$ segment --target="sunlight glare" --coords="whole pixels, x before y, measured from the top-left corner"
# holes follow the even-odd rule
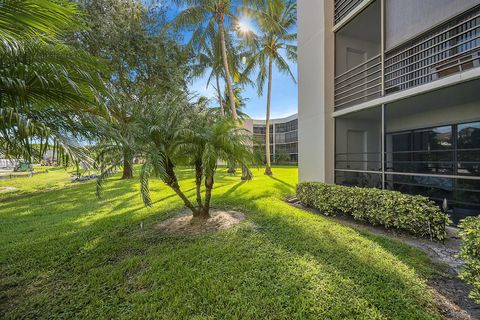
[[[238,22],[238,28],[239,32],[244,33],[248,33],[253,31],[253,29],[251,25],[251,23],[248,18],[242,17]]]

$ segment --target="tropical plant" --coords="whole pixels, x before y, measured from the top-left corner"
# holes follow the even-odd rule
[[[141,172],[141,192],[144,203],[148,206],[152,205],[149,182],[151,177],[158,177],[177,194],[191,211],[195,218],[208,218],[216,171],[218,162],[233,159],[238,162],[245,165],[252,160],[252,153],[249,147],[249,136],[242,133],[243,129],[238,128],[235,123],[225,117],[217,116],[202,104],[193,105],[185,98],[168,96],[160,100],[150,100],[146,104],[139,122],[141,130],[141,137],[142,153],[145,159]],[[180,163],[187,163],[195,169],[196,195],[196,205],[191,201],[181,189],[174,169]],[[202,200],[201,191],[202,180],[205,188],[204,198]]]
[[[248,74],[254,70],[258,70],[257,80],[256,82],[259,96],[263,94],[265,81],[268,81],[267,95],[266,118],[266,141],[265,145],[266,159],[265,175],[272,175],[270,151],[270,119],[273,73],[273,65],[275,65],[279,71],[286,74],[291,77],[294,82],[296,81],[287,61],[288,60],[296,61],[296,33],[292,31],[295,28],[297,16],[296,11],[296,1],[292,0],[271,0],[266,2],[265,6],[260,10],[246,9],[247,13],[256,19],[259,29],[259,36],[252,32],[245,34],[245,41],[253,47],[253,53],[248,60],[247,66],[245,72]]]
[[[74,158],[89,161],[86,150],[78,144],[80,140],[87,140],[93,136],[89,126],[90,118],[103,112],[98,103],[98,94],[104,90],[102,78],[99,73],[101,69],[98,61],[87,53],[64,44],[62,40],[63,33],[83,30],[81,14],[76,5],[68,1],[0,0],[0,153],[9,158],[23,158],[29,161],[37,160],[49,149],[53,147],[58,162],[66,162]],[[33,149],[34,144],[39,147]]]

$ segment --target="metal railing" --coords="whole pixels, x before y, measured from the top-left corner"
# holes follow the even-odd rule
[[[339,23],[342,19],[355,9],[363,0],[335,0],[334,9],[334,22],[335,24]]]
[[[382,85],[381,81],[382,77],[381,72],[381,55],[376,55],[363,63],[335,77],[335,92],[334,97],[336,110],[380,97],[382,93]]]
[[[404,90],[433,81],[449,75],[480,66],[480,5],[454,19],[415,39],[385,54],[385,93],[388,94]]]

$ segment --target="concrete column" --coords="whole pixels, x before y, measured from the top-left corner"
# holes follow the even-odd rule
[[[299,112],[298,119],[299,127],[298,131],[299,141],[298,145],[299,171],[299,181],[325,181],[325,138],[324,123],[325,119],[324,92],[324,48],[325,44],[324,37],[325,32],[324,15],[324,0],[298,0],[298,81],[299,95],[298,108]]]

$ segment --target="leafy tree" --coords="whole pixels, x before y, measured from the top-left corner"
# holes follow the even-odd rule
[[[247,74],[254,70],[258,70],[257,81],[258,94],[263,95],[265,81],[268,81],[266,115],[266,162],[265,175],[272,175],[270,151],[270,115],[273,74],[274,63],[278,70],[290,76],[294,82],[295,78],[285,58],[296,61],[296,46],[294,42],[296,39],[296,34],[292,30],[296,24],[296,1],[292,0],[269,0],[261,10],[248,9],[248,11],[256,20],[260,30],[260,35],[250,33],[246,35],[246,41],[253,46],[254,52],[249,59],[246,70]]]
[[[167,93],[173,90],[180,92],[186,87],[187,71],[185,62],[189,58],[175,42],[174,37],[166,31],[165,25],[166,21],[164,9],[156,7],[148,8],[140,1],[104,0],[81,0],[81,5],[89,15],[88,23],[89,31],[81,34],[72,41],[87,49],[93,54],[99,56],[107,61],[109,82],[113,96],[104,97],[109,113],[102,125],[107,127],[103,130],[104,134],[100,139],[100,149],[104,148],[104,152],[99,152],[100,160],[107,161],[110,166],[123,168],[123,179],[133,178],[133,160],[137,152],[135,137],[135,118],[139,101],[146,95]]]
[[[53,146],[58,162],[68,162],[71,158],[89,160],[86,150],[79,145],[79,141],[91,138],[90,117],[103,113],[97,98],[100,92],[104,91],[99,62],[94,58],[82,50],[73,48],[63,42],[64,32],[78,32],[84,29],[81,19],[82,15],[75,4],[67,1],[2,0],[0,6],[0,153],[7,157],[23,158],[32,161],[38,159]]]

